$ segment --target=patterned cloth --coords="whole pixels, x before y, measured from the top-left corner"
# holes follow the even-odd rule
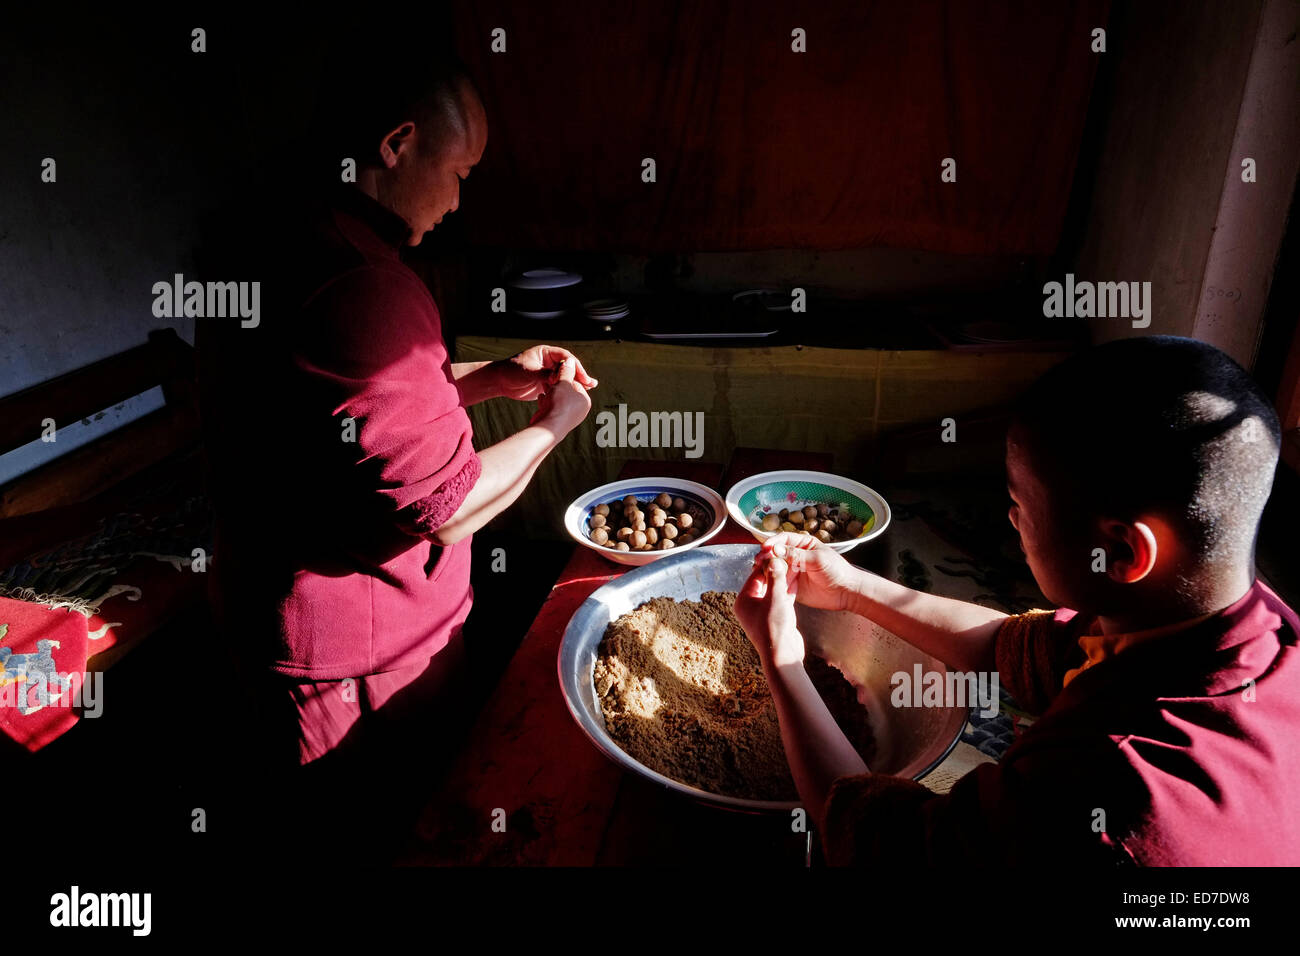
[[[207,502],[180,479],[156,485],[129,502],[121,511],[99,519],[88,532],[28,557],[0,574],[0,731],[30,751],[39,749],[72,727],[83,709],[82,683],[89,682],[93,692],[99,678],[95,673],[184,607],[202,599],[204,574],[212,552],[211,516]]]
[[[0,598],[0,732],[29,751],[38,750],[73,726],[80,715],[88,643],[87,622],[81,615],[67,611],[58,611],[27,602]]]
[[[996,479],[973,479],[949,486],[920,488],[898,487],[884,493],[892,508],[892,522],[886,538],[890,549],[890,576],[897,582],[918,590],[979,604],[1013,614],[1050,606],[1038,589],[1021,552],[1016,535],[1007,518],[1006,489]],[[1001,686],[999,714],[986,718],[973,708],[960,740],[988,758],[999,759],[1013,741],[1018,730],[1033,720]]]
[[[39,603],[54,608],[69,608],[89,615],[97,612],[104,601],[122,592],[121,571],[143,557],[165,562],[180,570],[190,570],[200,558],[204,565],[212,555],[212,526],[210,508],[205,498],[188,492],[179,479],[156,486],[135,497],[120,512],[101,518],[89,532],[33,555],[8,569],[0,570],[0,595]]]

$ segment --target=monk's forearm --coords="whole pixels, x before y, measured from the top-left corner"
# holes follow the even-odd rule
[[[849,608],[923,651],[941,660],[951,668],[962,671],[990,671],[995,669],[995,643],[997,633],[1007,615],[999,611],[967,602],[920,592],[864,571],[849,598]]]
[[[564,433],[538,422],[478,453],[482,468],[479,478],[453,516],[429,536],[438,544],[448,546],[471,535],[517,500],[546,456],[564,438]]]
[[[482,401],[500,396],[501,390],[497,372],[496,363],[488,361],[481,362],[453,363],[451,367],[453,382],[460,396],[461,403],[467,407]]]
[[[869,772],[867,766],[833,718],[800,662],[777,664],[764,661],[764,671],[776,706],[782,739],[790,769],[804,807],[818,827],[830,788],[837,778]]]

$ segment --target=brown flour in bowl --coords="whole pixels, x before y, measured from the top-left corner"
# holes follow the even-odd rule
[[[775,707],[757,655],[734,613],[735,592],[705,592],[697,602],[655,597],[610,624],[599,647],[593,677],[608,733],[621,748],[642,764],[685,784],[722,795],[759,800],[798,800],[785,757]],[[868,764],[874,756],[874,742],[865,709],[858,704],[855,689],[836,669],[809,654],[804,666],[837,722]]]

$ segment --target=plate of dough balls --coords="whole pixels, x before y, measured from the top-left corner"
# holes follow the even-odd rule
[[[728,491],[725,501],[728,513],[760,542],[782,532],[811,535],[822,544],[842,553],[881,535],[891,520],[890,508],[882,496],[870,488],[853,480],[822,472],[786,470],[762,473],[740,481]]]
[[[683,479],[648,477],[613,482],[591,490],[571,503],[565,513],[565,528],[578,543],[596,550],[612,562],[639,567],[672,553],[704,543],[713,538],[725,525],[727,513],[723,498],[715,491],[701,484]]]

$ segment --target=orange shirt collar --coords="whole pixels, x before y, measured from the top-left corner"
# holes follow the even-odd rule
[[[1089,632],[1079,637],[1077,643],[1087,656],[1084,664],[1065,673],[1063,686],[1067,685],[1080,673],[1099,662],[1115,656],[1135,644],[1190,628],[1215,616],[1211,613],[1189,620],[1159,627],[1135,632],[1108,634],[1100,633],[1099,624],[1095,621],[1090,625]]]

